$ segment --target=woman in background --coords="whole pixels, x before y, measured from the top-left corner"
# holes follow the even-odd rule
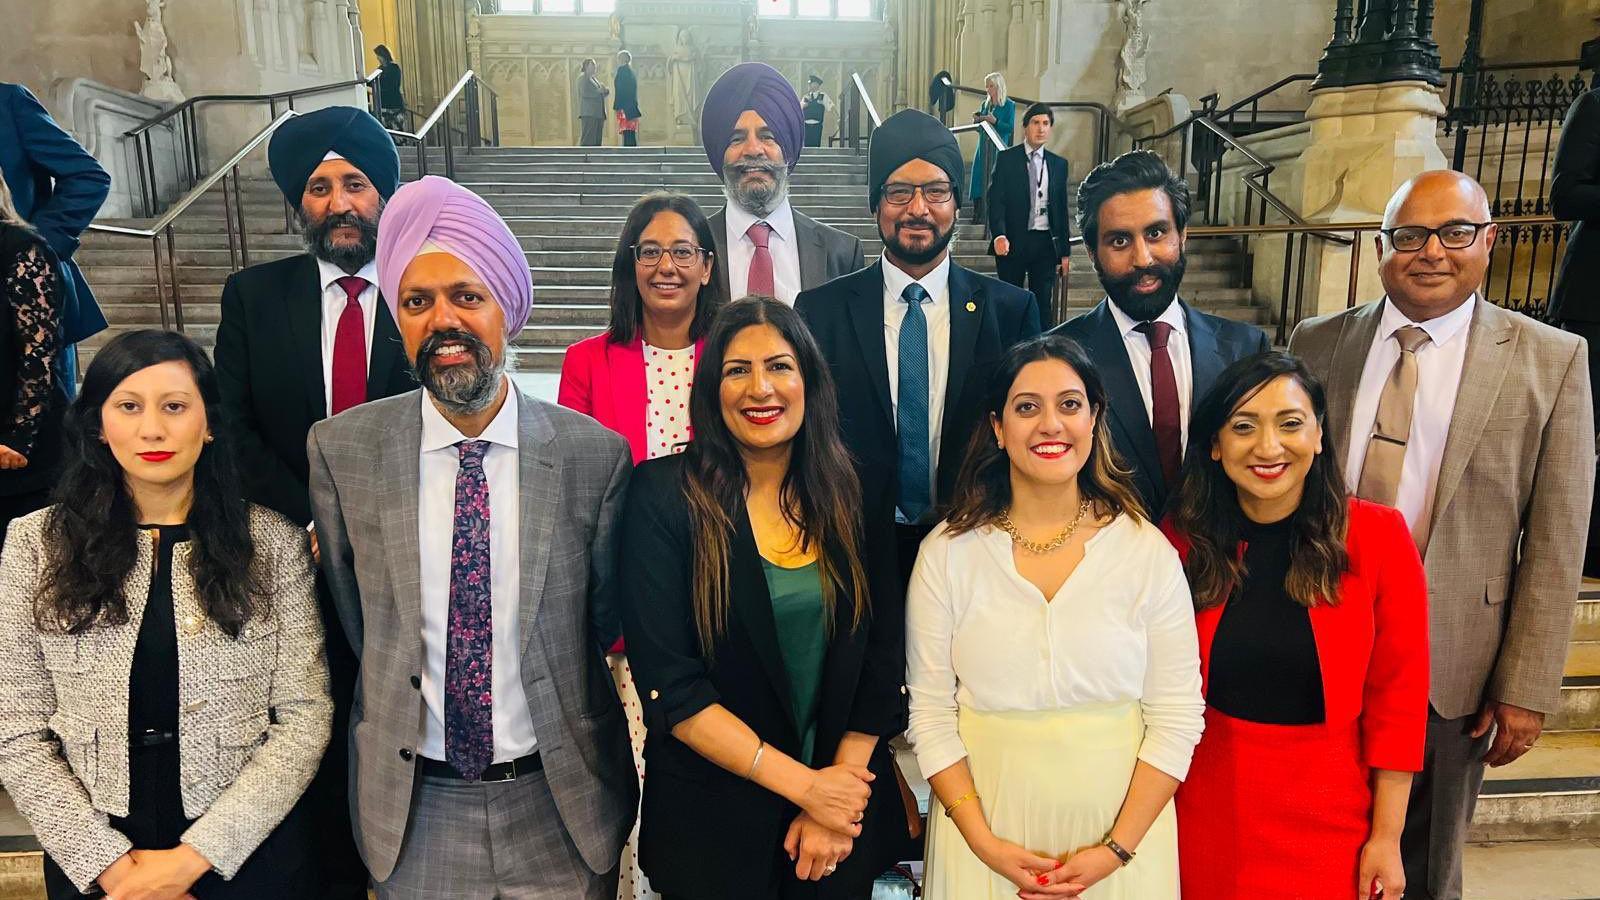
[[[1012,145],[1017,104],[1008,97],[1004,76],[997,71],[985,76],[986,96],[973,116],[973,122],[987,122],[997,133],[1003,145],[1007,147]],[[986,222],[986,191],[998,150],[993,147],[988,135],[980,130],[969,185],[969,196],[973,203],[973,221],[980,223]]]

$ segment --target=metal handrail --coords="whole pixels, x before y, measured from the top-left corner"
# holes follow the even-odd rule
[[[1238,101],[1226,109],[1218,110],[1215,114],[1215,118],[1226,118],[1235,115],[1247,105],[1255,104],[1265,97],[1290,84],[1303,81],[1313,81],[1318,76],[1314,73],[1299,73],[1284,77],[1266,88],[1260,90]]]
[[[874,128],[881,126],[882,121],[858,72],[852,72],[851,79],[855,89],[866,106],[867,113]]]
[[[214,103],[264,102],[272,104],[281,101],[360,86],[371,86],[379,74],[379,69],[363,78],[266,94],[221,94],[201,95],[189,98],[177,105],[144,121],[121,136],[126,137],[137,137],[149,129],[191,109],[202,103]]]
[[[1255,154],[1236,140],[1233,136],[1210,119],[1198,119],[1197,124],[1212,132],[1226,145],[1256,166],[1256,170],[1241,176],[1246,184],[1266,203],[1295,225],[1311,224],[1270,191],[1264,180],[1277,168]],[[1347,240],[1336,235],[1311,232],[1324,239],[1343,244]]]
[[[426,140],[440,120],[446,123],[441,133],[445,160],[445,176],[453,179],[455,175],[453,146],[449,116],[451,107],[469,86],[473,89],[465,94],[466,110],[465,152],[469,153],[482,139],[478,90],[486,89],[489,95],[491,115],[492,145],[499,145],[498,93],[472,69],[468,69],[438,103],[420,127],[414,132],[392,129],[387,129],[392,137],[416,142],[419,177],[427,174]]]
[[[1111,123],[1117,120],[1115,112],[1108,106],[1099,102],[1072,100],[1040,101],[1014,95],[1008,95],[1009,99],[1024,106],[1042,102],[1053,109],[1062,109],[1075,112],[1093,113],[1096,117],[1095,152],[1095,164],[1097,165],[1109,158]],[[954,83],[950,78],[946,77],[940,80],[948,87],[957,92],[978,96],[987,96],[987,91]]]
[[[989,137],[990,141],[997,150],[1006,150],[1007,146],[993,127],[987,122],[979,122],[952,126],[948,129],[954,134],[980,130]]]

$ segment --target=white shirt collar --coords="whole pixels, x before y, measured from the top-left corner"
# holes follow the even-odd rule
[[[726,213],[730,236],[736,239],[746,233],[751,225],[764,220],[773,230],[773,234],[789,245],[795,245],[795,228],[793,214],[789,199],[785,197],[771,215],[761,220],[741,207],[730,198],[726,206]]]
[[[1175,333],[1181,336],[1186,335],[1186,323],[1181,303],[1176,297],[1155,320],[1169,324]],[[1117,325],[1120,334],[1125,338],[1132,334],[1140,323],[1129,316],[1114,302],[1107,298],[1106,302]]]
[[[515,384],[506,376],[502,375],[508,382],[507,396],[501,408],[481,434],[476,439],[468,438],[446,419],[433,402],[425,389],[421,392],[422,426],[421,451],[425,453],[445,449],[465,440],[483,440],[515,450],[518,446],[518,408],[520,404],[520,394]]]
[[[347,273],[336,265],[320,258],[316,258],[322,290],[327,291],[338,279],[351,274],[364,278],[371,285],[376,286],[378,282],[378,276],[375,260],[370,261],[355,273]]]
[[[1387,340],[1402,327],[1412,325],[1422,328],[1429,336],[1432,343],[1437,346],[1444,345],[1465,332],[1470,324],[1476,302],[1476,294],[1450,312],[1424,322],[1413,322],[1407,317],[1385,295],[1378,331],[1379,340]]]
[[[1030,157],[1039,155],[1044,148],[1044,145],[1035,146],[1026,142],[1024,142],[1025,153]]]
[[[896,266],[885,256],[882,267],[886,296],[897,302],[907,286],[914,282],[920,284],[928,293],[933,303],[948,295],[948,280],[950,268],[950,256],[948,251],[941,262],[925,276],[917,280]]]

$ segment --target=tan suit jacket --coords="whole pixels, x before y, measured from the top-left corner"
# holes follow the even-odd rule
[[[1556,708],[1581,569],[1595,466],[1596,440],[1584,340],[1476,297],[1463,371],[1439,472],[1425,563],[1430,593],[1431,703],[1440,716],[1454,718],[1475,713],[1486,699],[1548,713]],[[1349,447],[1351,414],[1365,360],[1377,332],[1382,303],[1303,321],[1291,336],[1289,350],[1302,357],[1325,384],[1334,444],[1341,454]]]

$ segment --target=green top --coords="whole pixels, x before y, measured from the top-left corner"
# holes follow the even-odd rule
[[[827,643],[819,571],[815,562],[796,568],[783,568],[763,558],[762,565],[771,600],[780,650],[789,679],[797,726],[802,736],[802,762],[811,766],[816,736],[816,718]]]

